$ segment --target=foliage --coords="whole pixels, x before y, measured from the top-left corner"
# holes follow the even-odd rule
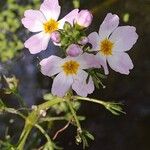
[[[40,3],[40,0],[33,0],[31,4],[31,1],[29,0],[24,1],[26,2],[22,2],[22,0],[17,0],[19,1],[13,0],[7,0],[5,1],[1,1],[0,8],[1,11],[0,16],[0,55],[0,60],[4,62],[10,59],[14,58],[14,57],[23,47],[23,40],[22,40],[24,35],[22,29],[22,25],[21,27],[20,21],[23,16],[24,11],[31,8],[33,9],[38,7]]]

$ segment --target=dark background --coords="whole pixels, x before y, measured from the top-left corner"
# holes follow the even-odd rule
[[[95,136],[95,140],[90,143],[89,150],[150,150],[150,1],[148,0],[81,0],[81,9],[88,9],[92,11],[94,16],[93,22],[88,33],[94,31],[98,31],[99,27],[107,13],[111,12],[119,15],[120,19],[120,25],[131,25],[136,27],[139,38],[137,42],[129,52],[129,54],[134,64],[134,68],[129,75],[122,75],[111,70],[109,76],[104,82],[106,89],[101,88],[89,96],[104,100],[120,102],[124,103],[124,109],[127,114],[118,116],[113,115],[102,107],[89,103],[83,103],[78,114],[87,116],[86,120],[81,124],[84,128],[89,130]],[[15,74],[20,82],[20,92],[21,94],[30,106],[36,103],[41,103],[42,93],[50,91],[51,85],[51,80],[40,73],[37,66],[38,63],[37,56],[41,59],[53,53],[55,49],[53,45],[52,45],[44,52],[32,57],[26,49],[23,50],[21,55],[13,60],[1,65],[3,67],[3,71],[7,74]],[[83,148],[75,145],[74,138],[75,129],[71,127],[58,137],[58,143],[66,150],[79,150]],[[73,8],[71,1],[62,0],[61,2],[63,14],[64,15]],[[0,118],[0,122],[1,138],[3,135],[8,121],[4,119],[5,115]],[[9,96],[3,95],[3,98],[7,100],[7,102],[16,104],[13,96]],[[123,16],[126,12],[130,14],[129,22],[123,22]],[[17,130],[16,126],[17,125],[13,125],[12,130]],[[22,124],[20,122],[17,126],[19,129]],[[27,36],[22,38],[27,40]]]

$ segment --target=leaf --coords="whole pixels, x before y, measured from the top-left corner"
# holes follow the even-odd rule
[[[106,79],[108,77],[105,75],[100,73],[96,73],[97,76],[103,79]]]
[[[55,96],[54,96],[50,93],[48,93],[44,95],[43,98],[43,99],[47,101],[51,100],[55,98]]]
[[[94,140],[94,136],[90,133],[87,131],[85,131],[85,134],[89,139]]]
[[[0,100],[0,109],[2,109],[6,106],[5,105],[1,99]]]
[[[68,32],[69,31],[71,31],[72,27],[72,26],[69,22],[65,22],[64,26],[63,27],[64,30]]]

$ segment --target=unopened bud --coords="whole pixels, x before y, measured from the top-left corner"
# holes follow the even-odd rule
[[[80,41],[78,43],[82,45],[86,45],[89,41],[90,40],[86,37],[81,37]]]
[[[78,55],[82,54],[83,51],[82,50],[79,45],[75,44],[71,44],[67,49],[66,51],[69,56],[73,57],[80,56]]]
[[[92,22],[93,16],[90,11],[86,10],[81,10],[78,14],[76,18],[75,23],[77,23],[79,26],[84,27],[88,27]]]
[[[60,43],[61,38],[60,37],[60,33],[57,31],[53,31],[55,32],[52,32],[51,36],[51,40],[55,43]]]

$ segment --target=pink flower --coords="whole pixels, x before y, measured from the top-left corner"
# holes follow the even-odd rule
[[[65,95],[71,87],[78,95],[86,97],[87,95],[92,93],[94,90],[94,86],[92,78],[90,76],[88,83],[87,82],[88,73],[84,71],[84,69],[88,69],[96,66],[97,65],[93,54],[83,53],[83,54],[77,57],[71,57],[69,56],[63,59],[59,57],[53,55],[49,57],[44,59],[40,62],[42,75],[43,74],[50,77],[55,75],[58,74],[54,79],[52,86],[52,94],[61,97],[65,96]]]
[[[62,19],[58,21],[59,16],[61,7],[59,5],[58,0],[44,0],[44,1],[41,5],[40,10],[29,10],[25,11],[24,16],[25,16],[22,20],[23,25],[30,31],[33,32],[38,32],[38,33],[29,38],[25,43],[25,47],[28,48],[31,54],[35,54],[40,52],[44,50],[46,50],[47,47],[51,36],[51,33],[59,29],[62,29],[65,22],[67,21],[72,24],[73,24],[74,19],[78,13],[78,9],[75,9],[72,11]]]
[[[93,15],[87,10],[81,10],[78,14],[75,20],[75,24],[76,23],[82,27],[86,27],[90,26],[91,22],[92,24]]]
[[[96,32],[91,33],[88,37],[89,39],[89,43],[93,44],[92,45],[92,51],[96,51],[98,52],[96,55],[96,56],[100,63],[104,68],[105,74],[107,74],[109,73],[107,65],[107,61],[111,68],[117,72],[124,74],[129,74],[129,70],[133,68],[133,64],[132,61],[126,51],[130,50],[132,47],[136,42],[138,38],[138,36],[136,32],[136,28],[132,26],[122,26],[118,27],[119,23],[119,18],[117,15],[109,13],[105,18],[99,29],[99,34]]]
[[[75,44],[71,44],[67,49],[66,51],[69,56],[74,57],[81,55],[83,52],[83,51],[80,47],[79,45]]]

